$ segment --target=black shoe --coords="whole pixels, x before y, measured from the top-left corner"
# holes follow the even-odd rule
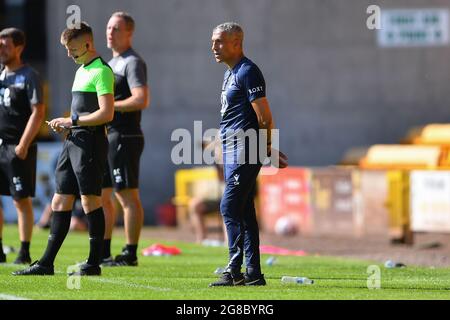
[[[100,262],[101,267],[108,267],[115,266],[115,262],[113,258],[111,257],[113,256],[108,256],[110,257],[104,258],[102,259],[101,264]]]
[[[31,263],[31,258],[29,254],[30,253],[25,254],[20,252],[16,259],[13,263],[16,264],[23,264],[30,265]]]
[[[100,266],[96,265],[92,265],[87,263],[82,263],[84,264],[79,265],[79,271],[72,272],[67,275],[72,276],[100,276],[101,274],[101,270]]]
[[[115,257],[113,266],[137,266],[138,264],[138,260],[136,256],[131,254],[126,248],[124,248],[121,254]]]
[[[6,255],[2,252],[0,252],[0,263],[5,263],[6,261]]]
[[[54,275],[54,270],[53,266],[49,267],[43,266],[38,264],[38,261],[36,261],[27,268],[23,270],[12,272],[12,275]]]
[[[263,274],[261,274],[257,276],[250,276],[250,275],[246,273],[244,276],[245,280],[245,285],[248,286],[262,286],[266,285],[266,282]]]
[[[225,271],[220,279],[215,282],[209,284],[209,287],[222,286],[243,286],[245,285],[245,281],[244,277],[242,273],[239,273],[234,276],[229,272]]]

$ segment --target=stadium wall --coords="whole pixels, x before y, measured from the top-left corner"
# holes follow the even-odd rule
[[[127,1],[47,0],[48,64],[52,114],[58,116],[69,109],[71,85],[76,68],[58,41],[68,16],[65,11],[70,4],[80,5],[82,18],[94,28],[97,49],[108,60],[111,54],[106,47],[105,27],[110,14],[118,9],[130,12],[136,20],[134,47],[147,61],[152,100],[150,108],[143,113],[143,126],[146,142],[141,168],[142,197],[146,213],[146,223],[154,223],[154,206],[173,197],[175,165],[170,161],[171,150],[175,143],[170,141],[172,131],[177,128],[193,129],[193,120],[202,120],[204,129],[217,127],[220,119],[219,95],[224,66],[215,64],[210,49],[211,28],[224,21],[231,20],[241,23],[245,31],[245,53],[262,68],[266,79],[268,96],[277,127],[281,128],[281,147],[289,156],[291,165],[320,166],[338,162],[346,150],[355,146],[398,142],[410,127],[433,122],[449,122],[450,47],[381,48],[377,45],[376,32],[366,29],[367,7],[373,3],[385,8],[450,8],[450,0],[401,0],[379,1],[353,0],[340,1],[330,0],[245,0],[133,0]]]

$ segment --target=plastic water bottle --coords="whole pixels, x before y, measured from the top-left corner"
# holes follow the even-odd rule
[[[276,261],[276,257],[272,256],[270,257],[266,260],[266,263],[268,266],[272,266]]]
[[[384,265],[386,269],[387,268],[391,269],[389,268],[393,268],[395,267],[395,263],[391,260],[387,260]]]
[[[402,268],[406,267],[406,265],[402,263],[397,263],[391,260],[387,260],[384,265],[386,269],[387,267],[388,269],[393,268]]]
[[[315,281],[306,277],[296,277],[288,276],[284,276],[281,278],[281,282],[286,283],[292,283],[308,285],[315,283],[313,282]]]

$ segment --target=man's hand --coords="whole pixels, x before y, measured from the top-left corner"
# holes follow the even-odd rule
[[[19,143],[15,148],[15,152],[18,158],[22,160],[26,159],[28,152],[28,147],[24,146],[23,145]]]
[[[271,157],[277,157],[278,159],[278,168],[282,169],[287,167],[288,165],[288,158],[285,154],[280,151],[273,148],[271,150]]]
[[[52,129],[54,131],[58,133],[59,133],[70,128],[72,124],[72,121],[70,117],[66,117],[68,118],[58,118],[54,119],[49,122],[47,122],[48,124]]]

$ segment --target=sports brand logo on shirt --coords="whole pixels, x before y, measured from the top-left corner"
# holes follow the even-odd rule
[[[26,80],[24,75],[17,75],[14,82],[14,85],[13,85],[15,88],[23,90],[25,87],[25,82]]]
[[[239,179],[240,175],[239,174],[235,174],[233,177],[235,181],[234,180],[234,185],[239,185]]]
[[[126,64],[123,58],[120,57],[120,60],[114,65],[112,69],[113,69],[114,73],[118,74],[123,75],[125,74],[125,70]]]
[[[248,90],[249,92],[249,94],[253,94],[258,92],[262,92],[264,91],[264,87],[262,86],[257,86],[259,87],[252,88]]]

